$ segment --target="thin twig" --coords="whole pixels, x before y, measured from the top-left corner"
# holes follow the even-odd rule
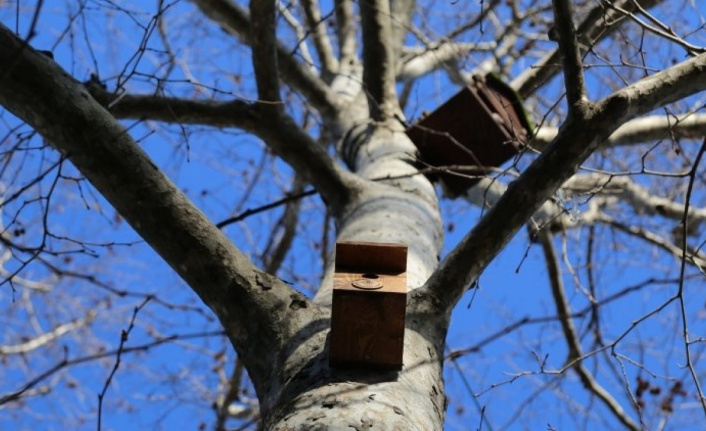
[[[682,220],[682,253],[680,265],[680,276],[677,297],[682,318],[684,346],[685,350],[686,364],[696,387],[700,404],[706,416],[706,400],[699,381],[699,377],[695,369],[691,354],[686,307],[684,297],[684,278],[687,260],[687,245],[686,243],[688,235],[689,208],[698,167],[706,149],[706,138],[705,138],[698,152],[692,168],[686,194],[684,213]]]
[[[636,431],[641,430],[640,426],[634,423],[617,401],[598,383],[590,372],[583,364],[581,359],[584,355],[582,351],[577,333],[570,314],[570,307],[565,293],[557,256],[550,233],[546,229],[537,233],[542,246],[549,275],[552,294],[568,348],[568,354],[567,363],[571,363],[574,370],[579,376],[585,388],[598,398],[612,413],[621,423],[631,430]]]
[[[114,356],[118,353],[118,349],[68,360],[68,352],[65,352],[65,358],[50,368],[24,384],[21,388],[13,392],[0,396],[0,406],[7,403],[20,400],[29,391],[38,384],[65,368],[71,366],[94,361]],[[179,340],[217,336],[220,337],[226,335],[224,330],[203,332],[169,336],[152,342],[136,346],[128,347],[124,347],[121,352],[124,354],[138,352],[144,352],[160,345]]]
[[[102,408],[105,395],[120,365],[125,343],[128,341],[129,335],[134,328],[137,315],[142,308],[149,302],[150,298],[146,298],[142,303],[134,308],[132,317],[129,324],[128,328],[121,330],[120,342],[116,352],[114,365],[105,382],[102,390],[98,395],[97,429],[99,431],[102,429]]]

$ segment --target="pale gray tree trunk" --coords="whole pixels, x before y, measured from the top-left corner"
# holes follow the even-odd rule
[[[284,361],[283,368],[289,382],[280,393],[272,394],[276,401],[266,427],[275,430],[325,429],[338,430],[359,429],[434,430],[443,428],[445,405],[442,371],[444,341],[448,322],[448,313],[444,310],[429,309],[408,315],[404,343],[403,367],[400,371],[352,370],[336,370],[328,367],[328,357],[325,350],[327,331],[325,325],[303,343]],[[408,155],[414,152],[414,146],[398,126],[391,129],[378,128],[369,136],[360,136],[349,141],[363,142],[356,152],[355,165],[357,172],[365,179],[396,177],[400,179],[364,183],[356,199],[351,202],[339,219],[338,240],[403,243],[408,245],[408,281],[411,299],[437,266],[442,234],[438,205],[434,189],[425,177],[419,175],[407,176],[415,172]],[[326,307],[330,306],[331,278],[329,273],[315,299],[316,304]]]

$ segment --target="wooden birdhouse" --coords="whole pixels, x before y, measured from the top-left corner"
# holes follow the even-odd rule
[[[486,175],[512,157],[527,143],[532,134],[532,128],[524,112],[521,101],[513,90],[492,74],[485,77],[475,76],[472,84],[466,87],[433,112],[423,117],[405,131],[419,150],[422,161],[436,167],[456,165],[463,165],[467,169],[459,170],[450,169],[453,173],[430,174],[432,180],[440,179],[451,197],[461,195]]]
[[[407,295],[406,265],[407,257],[407,246],[403,244],[371,243],[366,242],[337,242],[336,247],[330,339],[330,365],[337,367],[365,367],[401,369],[402,363]]]

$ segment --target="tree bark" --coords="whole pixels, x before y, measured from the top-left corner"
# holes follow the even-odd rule
[[[381,429],[418,431],[442,429],[445,415],[445,399],[442,374],[443,352],[450,315],[430,306],[407,316],[404,343],[403,369],[399,371],[380,372],[373,370],[340,370],[328,368],[328,352],[316,350],[327,341],[327,327],[305,340],[285,362],[283,370],[287,382],[277,396],[278,402],[265,418],[265,428],[271,430],[348,430]],[[407,158],[414,146],[402,131],[379,127],[372,130],[358,130],[365,136],[351,141],[365,140],[358,150],[355,164],[359,175],[369,180],[388,176],[397,179],[385,181],[367,181],[356,199],[339,219],[339,240],[406,243],[409,249],[407,267],[410,300],[437,266],[442,236],[441,221],[434,189],[425,177],[420,175],[406,176],[416,171]],[[331,267],[315,299],[316,303],[329,309],[331,299]]]

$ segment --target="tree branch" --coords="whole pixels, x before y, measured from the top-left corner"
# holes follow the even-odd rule
[[[531,217],[530,222],[533,231],[537,231],[544,228],[548,228],[553,231],[559,229],[569,229],[575,227],[594,223],[601,212],[596,199],[590,200],[588,211],[582,211],[578,219],[571,212],[555,199],[547,199],[537,210]],[[489,178],[485,177],[480,179],[478,183],[466,191],[463,197],[472,204],[484,208],[491,208],[501,199],[507,189],[507,185],[497,178]]]
[[[6,27],[0,23],[0,104],[38,131],[44,138],[67,157],[92,184],[188,284],[218,316],[238,352],[246,363],[259,394],[263,392],[263,385],[286,340],[301,328],[297,326],[317,312],[313,305],[306,307],[287,307],[292,302],[309,303],[305,298],[271,275],[259,271],[157,167],[110,114],[90,96],[83,85],[73,79],[51,59],[26,45]]]
[[[688,55],[696,55],[706,52],[704,48],[687,42],[687,41],[680,37],[668,26],[653,16],[635,0],[631,0],[630,6],[634,6],[635,12],[629,11],[616,7],[617,10],[623,13],[645,30],[670,41],[683,47]],[[644,16],[656,26],[650,25],[637,17],[636,12]]]
[[[642,144],[652,141],[657,141],[665,139],[676,139],[685,138],[690,139],[703,137],[706,133],[706,114],[696,114],[692,113],[674,118],[664,115],[655,115],[638,118],[627,122],[618,128],[600,147],[610,147],[622,145]],[[543,126],[537,133],[532,142],[533,149],[543,150],[558,134],[558,128]]]
[[[355,61],[357,56],[356,51],[356,34],[355,19],[351,0],[337,0],[335,1],[339,51],[340,62],[343,64],[350,64]]]
[[[394,58],[398,58],[406,37],[411,25],[416,5],[416,0],[390,0],[390,10],[392,37],[391,41]]]
[[[276,14],[275,0],[250,0],[250,23],[252,63],[254,68],[259,101],[265,103],[267,110],[273,109],[279,111],[283,110],[280,96],[276,44],[275,14]]]
[[[278,12],[291,28],[296,36],[296,43],[294,49],[302,58],[305,64],[309,65],[312,70],[316,69],[316,63],[310,52],[307,40],[309,32],[300,22],[298,18],[290,9],[290,7],[279,1],[277,3],[277,10]]]
[[[360,0],[360,11],[363,37],[363,57],[364,71],[363,76],[364,86],[367,92],[371,117],[377,121],[381,121],[392,118],[398,110],[395,86],[395,61],[393,55],[391,21],[389,6],[389,0]]]
[[[628,178],[600,174],[574,175],[561,187],[570,196],[576,193],[587,194],[591,196],[587,203],[588,208],[576,214],[554,199],[549,199],[533,214],[529,224],[530,234],[537,234],[541,231],[556,232],[599,223],[604,224],[651,244],[679,258],[683,250],[671,241],[645,229],[625,224],[614,219],[605,214],[602,208],[618,203],[623,202],[631,206],[634,212],[657,215],[679,221],[684,217],[684,205],[662,197],[651,195],[647,189],[636,184]],[[477,185],[468,190],[464,196],[470,203],[483,208],[489,208],[496,204],[508,188],[497,179],[482,178]],[[706,271],[706,255],[687,247],[687,262],[702,271]],[[706,209],[690,207],[688,218],[690,226],[698,226],[706,221]],[[679,235],[683,235],[678,226],[675,231]]]
[[[630,205],[635,212],[639,214],[657,215],[679,221],[684,217],[684,205],[667,198],[652,194],[648,189],[637,184],[626,176],[613,176],[605,174],[593,173],[573,176],[563,187],[589,195],[600,194],[606,194]],[[688,213],[689,222],[698,225],[706,222],[706,209],[691,206]]]
[[[540,155],[517,180],[511,183],[503,197],[483,217],[441,264],[427,282],[425,286],[440,303],[441,308],[449,312],[467,287],[478,276],[518,230],[537,210],[578,168],[619,126],[630,119],[672,102],[706,89],[706,55],[701,55],[641,80],[611,95],[591,108],[583,118],[570,116],[562,126],[558,135],[546,151]]]
[[[656,234],[640,227],[629,225],[615,220],[607,216],[601,216],[598,221],[622,232],[651,244],[671,254],[677,259],[681,259],[685,252],[684,250],[676,245],[671,241]],[[686,249],[686,262],[695,266],[702,272],[706,272],[706,254],[700,252],[696,250]]]
[[[478,26],[480,27],[479,31],[481,34],[485,31],[483,26],[484,22],[488,21],[488,15],[495,15],[495,9],[501,2],[501,0],[490,0],[487,5],[482,5],[480,13],[476,14],[472,19],[462,24],[446,34],[445,39],[448,40],[453,40],[463,34],[468,32]]]
[[[89,85],[90,92],[103,106],[110,107],[110,111],[116,118],[127,119],[147,119],[170,123],[206,125],[216,127],[237,127],[254,134],[264,141],[277,155],[281,157],[318,190],[334,212],[339,211],[350,198],[353,191],[353,176],[337,166],[335,162],[322,146],[305,133],[287,114],[279,110],[273,113],[263,104],[253,104],[240,101],[222,102],[210,100],[195,100],[154,96],[126,95],[113,102],[111,93],[95,85]]]
[[[573,22],[571,1],[566,0],[552,0],[555,22],[555,27],[558,39],[559,49],[562,58],[565,86],[569,111],[573,111],[578,105],[583,103],[586,99],[585,86],[583,72],[583,67],[575,28]]]
[[[37,281],[25,278],[19,276],[16,270],[10,271],[5,268],[5,263],[9,261],[13,256],[13,250],[7,247],[0,256],[0,277],[5,280],[9,280],[12,284],[21,286],[27,289],[31,289],[46,292],[52,291],[53,285],[50,283],[41,281]],[[3,242],[7,241],[7,233],[6,228],[0,226],[2,233],[0,233],[0,242]]]
[[[0,355],[21,354],[27,354],[27,353],[49,343],[67,333],[90,323],[95,319],[95,312],[90,311],[86,317],[79,319],[57,326],[51,330],[17,345],[6,346],[0,345]]]
[[[436,70],[441,66],[451,61],[457,60],[467,55],[471,52],[487,52],[497,47],[497,42],[469,43],[443,42],[435,46],[427,48],[403,48],[403,56],[407,57],[398,65],[397,76],[397,80],[408,81],[413,80]]]
[[[252,55],[259,98],[262,100],[259,106],[266,114],[269,124],[262,128],[260,136],[273,147],[278,154],[288,161],[317,188],[335,213],[339,212],[348,200],[350,194],[350,188],[343,181],[342,171],[338,169],[323,147],[309,138],[284,111],[279,94],[279,87],[275,29],[275,0],[250,0],[252,43]],[[315,167],[311,157],[302,157],[302,153],[313,156],[313,160],[318,162]],[[292,139],[299,145],[292,145]],[[317,181],[316,176],[320,177]]]
[[[282,264],[294,241],[295,235],[297,232],[297,227],[301,205],[301,199],[292,199],[286,203],[283,214],[277,222],[263,254],[264,267],[268,273],[275,274],[278,272]],[[295,175],[293,182],[293,188],[288,194],[292,196],[300,195],[304,192],[305,184],[300,177]]]
[[[263,121],[261,112],[256,104],[238,100],[234,101],[202,100],[160,96],[156,95],[139,95],[124,93],[117,97],[112,93],[90,81],[85,84],[92,97],[117,118],[122,119],[155,120],[168,123],[191,124],[197,124],[221,128],[240,128],[244,130],[253,132],[261,127],[259,123]]]
[[[335,117],[340,107],[335,95],[324,82],[307,67],[296,61],[287,48],[276,40],[275,47],[278,60],[279,72],[286,83],[301,94],[323,115]],[[193,0],[202,12],[209,18],[220,25],[226,31],[234,35],[246,44],[251,45],[250,26],[250,15],[237,5],[228,0]]]
[[[634,423],[617,401],[598,383],[590,372],[583,364],[581,359],[583,355],[578,336],[573,321],[568,301],[566,297],[557,255],[549,231],[540,231],[538,235],[546,261],[552,294],[557,312],[568,348],[568,354],[567,363],[571,364],[572,369],[578,374],[584,387],[599,399],[621,423],[631,430],[636,431],[642,429]]]
[[[599,2],[599,4],[588,12],[585,18],[577,28],[578,40],[581,54],[586,48],[594,45],[599,41],[615,31],[626,17],[623,13],[616,10],[610,2]],[[543,57],[531,67],[527,69],[509,84],[521,95],[522,99],[526,98],[551,79],[560,69],[557,65],[560,59],[560,52],[557,48]],[[634,12],[635,7],[630,0],[615,0],[615,5],[627,11]],[[643,0],[642,7],[649,9],[664,0]]]
[[[322,69],[323,76],[332,75],[337,72],[339,66],[334,54],[330,40],[326,31],[326,24],[321,16],[318,0],[302,0],[302,5],[306,18],[307,24],[312,34],[313,43],[320,61]]]
[[[630,206],[633,212],[640,214],[656,215],[679,222],[684,216],[684,205],[673,200],[652,193],[646,188],[634,182],[627,176],[618,176],[596,173],[573,175],[561,188],[564,199],[579,199],[587,202],[588,208],[575,213],[556,198],[549,198],[532,216],[532,226],[535,231],[548,227],[550,231],[563,230],[608,221],[602,210],[618,203],[624,203]],[[478,183],[462,196],[472,204],[484,208],[490,208],[498,202],[508,187],[499,178],[480,178]],[[706,209],[690,206],[688,217],[690,225],[695,229],[706,222]]]

